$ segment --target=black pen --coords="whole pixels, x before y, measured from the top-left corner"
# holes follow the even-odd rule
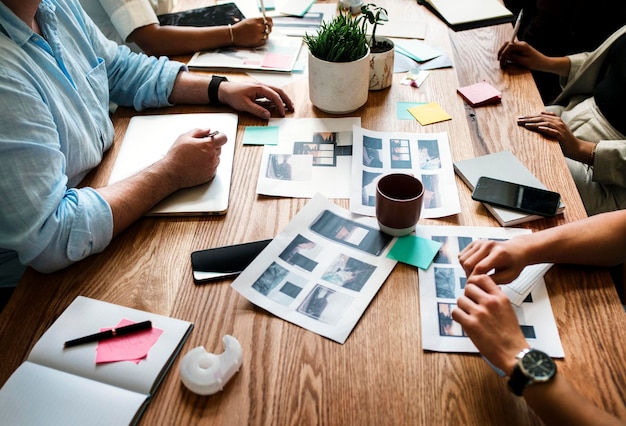
[[[94,342],[108,339],[119,336],[150,329],[152,328],[151,320],[141,322],[117,328],[113,328],[105,331],[82,337],[67,341],[64,343],[64,347],[71,347],[86,343]]]

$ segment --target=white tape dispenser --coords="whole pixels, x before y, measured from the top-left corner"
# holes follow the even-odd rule
[[[241,346],[237,339],[229,335],[224,335],[223,340],[225,351],[219,355],[207,352],[204,347],[199,346],[189,351],[183,358],[180,365],[180,374],[183,384],[191,391],[200,395],[211,395],[222,390],[224,386],[239,369],[243,360]]]

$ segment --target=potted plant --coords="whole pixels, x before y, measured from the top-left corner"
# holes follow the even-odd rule
[[[373,24],[372,32],[368,40],[371,53],[370,58],[370,77],[369,90],[379,90],[391,86],[393,80],[393,76],[395,45],[391,39],[384,37],[376,37],[377,25],[383,25],[388,19],[387,10],[372,3],[362,5],[361,10],[362,15],[361,18],[363,28],[365,32],[368,24]]]
[[[365,32],[359,18],[355,18],[347,11],[340,11],[338,15],[329,22],[323,22],[315,35],[306,34],[303,39],[309,50],[309,96],[313,105],[325,112],[336,114],[346,114],[354,111],[362,106],[367,102],[369,85],[369,46]]]

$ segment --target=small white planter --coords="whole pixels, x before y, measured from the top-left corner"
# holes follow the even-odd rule
[[[313,105],[325,112],[333,114],[346,114],[355,111],[367,102],[369,90],[369,69],[370,63],[369,58],[370,54],[368,49],[367,54],[359,60],[351,62],[330,62],[319,59],[309,53],[309,78],[309,96]]]
[[[379,53],[370,53],[370,72],[369,90],[380,90],[391,86],[393,79],[393,77],[395,46],[392,40],[382,37],[377,37],[377,40],[385,40],[391,43],[393,47],[387,51]]]

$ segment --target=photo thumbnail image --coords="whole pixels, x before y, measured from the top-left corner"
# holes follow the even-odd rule
[[[337,149],[337,145],[338,133],[334,132],[317,132],[312,135],[312,140],[305,142],[294,142],[293,154],[300,155],[312,155],[312,165],[315,167],[332,167],[336,166],[336,156],[341,155]]]
[[[354,299],[353,297],[340,293],[329,288],[318,284],[313,290],[305,299],[303,303],[298,307],[297,311],[309,317],[331,325],[336,325],[342,317]]]
[[[322,252],[322,247],[311,241],[299,234],[294,239],[279,256],[279,258],[290,264],[298,267],[310,272],[314,270],[318,263],[315,259]]]
[[[362,205],[367,206],[375,206],[376,192],[376,188],[379,176],[382,176],[382,173],[374,173],[363,170],[362,175]]]
[[[287,306],[293,302],[307,284],[307,279],[281,266],[276,263],[272,263],[252,285],[255,290],[272,300],[283,305]]]
[[[363,135],[363,165],[368,167],[377,168],[382,168],[382,139],[378,138],[374,138]]]
[[[322,276],[322,279],[339,286],[356,291],[360,291],[373,273],[376,267],[354,258],[341,254],[332,263]]]
[[[438,303],[438,308],[439,330],[440,336],[466,337],[466,336],[460,324],[456,322],[452,319],[452,311],[456,308],[456,304],[442,303]]]
[[[312,177],[312,166],[311,156],[303,155],[279,154],[269,154],[268,163],[266,173],[266,177],[272,179],[291,181],[309,181]]]
[[[434,270],[436,293],[436,298],[456,299],[461,295],[457,293],[456,276],[455,267],[435,267]]]
[[[441,168],[441,161],[439,149],[438,142],[437,140],[418,140],[418,147],[419,155],[420,169],[425,170],[433,170]]]
[[[423,208],[438,208],[442,206],[442,199],[439,188],[439,175],[422,174],[421,179],[424,185]]]
[[[411,169],[412,167],[411,155],[409,140],[407,139],[390,139],[390,160],[391,168],[398,169]]]

